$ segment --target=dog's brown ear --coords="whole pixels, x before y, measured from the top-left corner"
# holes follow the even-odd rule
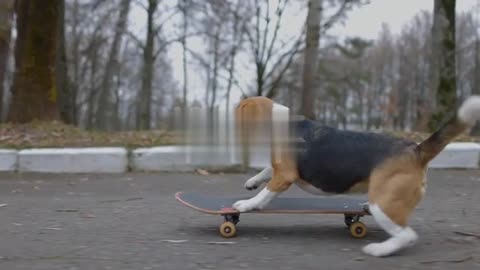
[[[243,166],[247,166],[249,163],[249,158],[251,150],[260,147],[269,146],[271,142],[272,122],[272,115],[273,101],[264,97],[253,97],[242,100],[235,110],[235,131],[238,150],[240,149],[242,157],[242,162]]]

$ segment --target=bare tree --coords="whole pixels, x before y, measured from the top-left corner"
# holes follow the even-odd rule
[[[182,103],[183,110],[181,111],[186,112],[187,100],[188,80],[187,57],[187,37],[189,26],[189,17],[190,13],[189,11],[191,7],[191,0],[179,0],[179,10],[181,10],[183,23],[182,24],[182,37],[181,41],[182,47],[182,55],[183,77],[183,105]],[[185,117],[183,121],[185,123]]]
[[[235,78],[235,67],[237,54],[241,47],[243,40],[244,31],[243,33],[244,26],[243,28],[244,23],[241,19],[242,15],[240,11],[242,0],[237,0],[236,4],[233,6],[234,8],[231,12],[233,19],[232,27],[231,32],[232,30],[231,46],[230,53],[228,57],[228,77],[226,91],[226,120],[228,124],[229,119],[230,99],[231,91],[233,87]],[[226,130],[229,132],[229,129]]]
[[[108,58],[106,64],[98,101],[97,104],[97,116],[96,127],[108,130],[113,130],[117,125],[117,120],[118,122],[115,106],[116,101],[114,97],[113,88],[115,70],[119,62],[118,57],[123,35],[126,32],[128,16],[130,9],[131,0],[122,0],[119,9],[120,9],[115,29],[115,31]]]
[[[284,42],[283,46],[279,47],[274,46],[280,43],[278,40],[278,34],[282,24],[283,15],[287,7],[288,0],[279,0],[277,6],[272,15],[270,1],[266,1],[262,2],[255,0],[253,7],[255,16],[250,20],[252,23],[246,27],[246,32],[255,65],[256,81],[256,96],[266,96],[271,98],[275,95],[283,74],[287,71],[293,60],[295,55],[303,49],[302,37],[304,32],[296,38],[292,39],[292,42]]]

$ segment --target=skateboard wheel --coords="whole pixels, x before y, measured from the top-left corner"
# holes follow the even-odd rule
[[[349,228],[350,230],[351,235],[356,238],[363,238],[366,236],[367,232],[367,228],[365,224],[359,221],[352,223]]]
[[[227,221],[223,223],[222,224],[220,227],[220,233],[223,237],[228,238],[234,237],[236,233],[236,227],[234,223],[229,221]]]

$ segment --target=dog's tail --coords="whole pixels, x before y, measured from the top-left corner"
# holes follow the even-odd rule
[[[428,138],[420,143],[417,147],[417,152],[418,150],[421,165],[424,166],[429,162],[443,150],[445,146],[459,135],[475,124],[477,120],[480,120],[480,96],[471,96],[463,102],[463,103],[452,118],[447,121],[440,129],[435,132]]]

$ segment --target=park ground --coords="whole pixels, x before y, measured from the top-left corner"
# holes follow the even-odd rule
[[[362,219],[370,229],[366,239],[353,239],[343,224],[343,217],[336,215],[317,215],[243,214],[238,225],[238,237],[231,239],[222,239],[217,232],[222,217],[203,214],[179,204],[173,197],[176,191],[190,191],[226,195],[247,195],[255,193],[243,189],[243,183],[251,174],[235,174],[143,173],[112,175],[0,174],[0,269],[10,270],[103,269],[179,269],[424,269],[480,269],[480,170],[430,170],[427,194],[411,218],[411,225],[421,237],[416,246],[389,258],[375,258],[364,255],[360,250],[365,244],[386,239],[387,235],[377,227],[370,216]],[[295,187],[282,196],[308,196]]]

